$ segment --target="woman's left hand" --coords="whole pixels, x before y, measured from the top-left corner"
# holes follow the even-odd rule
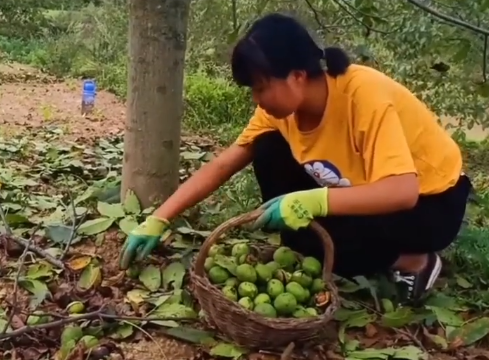
[[[255,222],[253,226],[255,229],[263,227],[272,230],[281,230],[285,228],[297,229],[307,227],[314,218],[327,216],[328,212],[328,188],[319,188],[311,190],[300,191],[277,197],[267,202],[260,207],[264,212]]]

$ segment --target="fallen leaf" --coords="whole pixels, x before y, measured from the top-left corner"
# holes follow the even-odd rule
[[[32,294],[34,296],[31,298],[30,307],[35,308],[43,302],[50,293],[48,288],[45,283],[35,279],[23,278],[19,280],[19,285]]]
[[[102,232],[102,233],[97,234],[95,238],[95,244],[97,247],[101,247],[103,244],[105,240],[105,233]]]
[[[233,258],[219,254],[218,254],[214,256],[214,260],[215,264],[225,269],[231,273],[232,275],[236,276],[236,271],[238,264],[237,265],[237,261],[233,256]]]
[[[100,214],[101,215],[109,218],[116,219],[121,218],[125,216],[125,213],[122,204],[111,204],[99,201],[97,204],[97,210]]]
[[[129,235],[133,229],[134,229],[139,225],[136,219],[132,216],[126,216],[119,221],[119,226],[122,231],[127,235]]]
[[[104,278],[101,285],[103,287],[117,287],[117,285],[121,283],[124,280],[125,274],[123,271],[120,271],[120,272],[113,276],[108,278]]]
[[[473,286],[468,280],[464,278],[459,275],[455,275],[456,279],[457,285],[465,289],[468,289],[473,287]]]
[[[353,279],[364,289],[368,289],[375,303],[379,302],[377,293],[377,289],[366,277],[362,276],[355,276]]]
[[[88,289],[97,287],[102,282],[102,276],[100,267],[92,262],[86,267],[84,269],[81,274],[77,284],[77,287],[83,290],[88,290]]]
[[[397,328],[402,327],[414,321],[415,317],[413,312],[411,308],[407,307],[398,307],[394,312],[384,313],[381,318],[381,322],[383,326],[388,327],[393,327]]]
[[[174,328],[168,329],[164,332],[168,335],[177,339],[186,341],[195,344],[202,344],[207,342],[214,337],[214,333],[207,331],[205,331],[188,327],[178,327]]]
[[[390,348],[384,349],[378,349],[368,348],[368,349],[352,351],[347,354],[347,359],[365,359],[386,360],[391,358],[395,353],[395,349]]]
[[[445,350],[448,348],[448,344],[446,339],[441,336],[436,334],[431,334],[424,326],[423,328],[423,334],[428,340],[430,342],[435,345],[439,348]]]
[[[209,236],[211,233],[212,232],[203,230],[201,231],[192,229],[188,227],[183,226],[177,228],[176,231],[177,232],[184,235],[198,235],[205,238]]]
[[[89,187],[80,195],[74,200],[75,205],[76,205],[87,200],[93,196],[95,194],[96,190],[94,187]]]
[[[8,323],[6,319],[2,318],[0,318],[0,331],[4,331],[3,330],[7,324]],[[11,332],[13,331],[12,327],[9,325],[6,330],[6,333]]]
[[[393,359],[417,360],[427,360],[429,357],[429,355],[419,348],[415,346],[410,345],[408,346],[403,346],[405,347],[395,349],[394,353],[392,356]]]
[[[178,262],[173,262],[167,266],[163,271],[162,275],[163,281],[163,285],[165,289],[169,290],[170,283],[174,289],[178,290],[182,288],[184,278],[186,272],[185,267],[182,263]]]
[[[148,297],[150,298],[145,299],[147,303],[151,304],[156,308],[167,302],[171,303],[170,300],[176,295],[161,295],[154,298]],[[180,303],[180,301],[177,301],[177,303]]]
[[[115,220],[112,218],[103,217],[95,219],[89,220],[80,225],[78,229],[78,233],[85,235],[95,235],[104,231],[105,231],[111,227]]]
[[[445,325],[447,325],[457,327],[462,325],[463,324],[463,320],[454,312],[450,310],[443,308],[435,306],[426,306],[426,308],[431,310],[434,314],[439,322]]]
[[[169,320],[152,320],[148,322],[154,324],[164,327],[171,328],[175,328],[180,326],[180,324],[175,321]]]
[[[344,346],[344,350],[345,352],[349,352],[357,350],[360,346],[360,342],[358,340],[354,339],[353,339],[345,342]]]
[[[335,319],[342,322],[348,323],[348,327],[363,327],[372,322],[376,320],[376,315],[374,314],[368,313],[368,311],[364,309],[358,310],[339,309],[335,315]]]
[[[61,339],[61,344],[65,344],[71,341],[75,341],[75,343],[83,337],[83,331],[81,327],[74,325],[68,325],[62,330],[60,341]]]
[[[17,213],[9,213],[5,215],[7,222],[10,226],[18,226],[26,224],[30,224],[30,223],[29,219],[22,215]],[[38,184],[34,185],[35,186]]]
[[[55,353],[55,359],[58,360],[64,360],[68,358],[73,350],[75,349],[76,345],[76,341],[72,340],[70,340],[65,343],[61,344],[61,346],[59,350]]]
[[[92,257],[88,256],[81,256],[72,259],[67,262],[68,267],[73,270],[76,271],[84,269],[85,267],[89,265],[92,259]]]
[[[339,341],[343,344],[345,341],[345,335],[346,329],[353,327],[357,327],[361,328],[375,321],[377,317],[375,314],[370,314],[367,310],[363,309],[359,310],[351,310],[340,308],[334,315],[336,320],[341,322],[338,334]]]
[[[153,316],[173,318],[197,318],[197,314],[194,309],[181,304],[175,303],[171,304],[166,303],[156,308],[154,312],[153,311]]]
[[[206,154],[206,152],[196,152],[184,151],[180,153],[181,158],[185,160],[200,160],[204,158]]]
[[[147,290],[137,289],[133,289],[129,291],[128,291],[126,295],[127,300],[131,302],[131,303],[138,304],[138,305],[144,302],[145,300],[150,294]]]
[[[222,342],[220,342],[211,348],[209,354],[212,356],[218,356],[228,358],[238,359],[244,355],[248,352],[243,348],[237,346],[233,344]]]
[[[29,267],[26,274],[26,278],[34,279],[49,278],[53,275],[53,269],[51,265],[46,263],[37,263],[39,264],[34,264],[30,266]]]
[[[382,307],[385,313],[391,313],[395,311],[394,306],[391,300],[386,298],[383,298],[381,299]]]
[[[128,338],[129,337],[134,333],[134,327],[128,323],[123,323],[115,328],[114,332],[109,335],[110,338],[119,340]]]
[[[45,229],[45,235],[51,240],[56,243],[61,244],[67,244],[71,240],[71,244],[77,244],[81,239],[82,237],[76,236],[76,232],[73,231],[72,227],[67,226],[63,225],[48,225]]]
[[[123,206],[126,213],[137,215],[141,212],[141,208],[140,203],[136,195],[133,191],[129,189],[127,192],[125,197]]]
[[[454,348],[462,346],[467,346],[471,345],[485,337],[489,334],[489,318],[483,317],[467,323],[462,326],[455,329],[448,334],[447,337],[450,344],[450,348]]]
[[[139,279],[143,284],[143,285],[151,291],[155,291],[159,289],[160,288],[162,279],[161,278],[161,271],[156,266],[152,265],[149,265],[143,269],[139,275]]]
[[[461,304],[461,300],[454,297],[449,296],[443,293],[435,293],[427,299],[425,304],[427,308],[434,306],[437,307],[447,309],[454,311],[463,311],[467,309]]]

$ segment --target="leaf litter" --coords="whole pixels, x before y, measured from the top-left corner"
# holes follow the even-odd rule
[[[22,358],[26,360],[37,360],[45,358],[70,359],[100,358],[109,354],[125,353],[127,359],[145,360],[161,357],[161,350],[175,358],[194,359],[208,354],[222,358],[259,357],[225,340],[200,324],[200,312],[188,290],[187,275],[190,256],[211,229],[193,226],[191,216],[181,221],[171,242],[148,260],[124,272],[119,271],[117,261],[119,251],[126,236],[152,209],[142,209],[134,193],[129,192],[121,200],[120,183],[122,156],[122,142],[119,136],[92,141],[86,144],[63,141],[64,133],[58,129],[44,127],[31,134],[0,139],[0,187],[1,205],[8,227],[3,224],[0,230],[3,235],[12,230],[12,237],[26,240],[20,243],[2,235],[0,282],[0,339],[3,358]],[[489,358],[483,350],[473,346],[485,341],[489,332],[489,317],[473,314],[456,299],[440,293],[434,294],[422,309],[395,307],[376,282],[362,278],[355,281],[340,280],[340,292],[345,299],[332,324],[337,334],[337,342],[330,345],[327,353],[349,359],[425,359],[433,353],[469,358]],[[182,148],[182,181],[200,166],[212,149],[209,145],[189,144],[184,141]],[[65,270],[36,253],[35,249],[41,249],[53,259],[63,259]],[[455,286],[467,290],[475,286],[457,275]],[[21,263],[20,258],[27,243],[32,247]],[[258,354],[263,357],[278,358],[273,354]],[[182,346],[182,342],[195,346]]]
[[[122,138],[103,139],[87,146],[63,142],[61,133],[44,128],[26,141],[25,135],[1,140],[0,195],[2,199],[1,208],[7,223],[2,225],[2,233],[11,232],[11,238],[2,237],[5,251],[0,252],[2,260],[0,302],[0,326],[6,330],[0,334],[2,356],[6,358],[18,356],[28,360],[54,356],[58,359],[69,359],[115,346],[113,340],[140,341],[152,336],[147,331],[168,330],[167,337],[195,340],[199,331],[209,338],[209,333],[193,327],[192,323],[199,321],[197,310],[188,305],[182,292],[188,286],[183,282],[187,271],[181,262],[173,260],[165,264],[154,255],[146,264],[139,264],[138,276],[118,270],[117,257],[127,233],[153,209],[142,209],[134,193],[129,192],[122,203],[119,198],[122,157]],[[18,256],[24,252],[21,245],[27,242],[31,248],[42,249],[54,259],[62,259],[67,248],[62,268],[50,263],[49,259],[27,252],[21,264]],[[13,297],[14,284],[18,288]],[[17,238],[26,241],[19,244]],[[32,236],[34,227],[38,231]],[[178,255],[182,250],[172,252]],[[141,326],[150,327],[144,331]],[[50,347],[40,346],[47,343]]]

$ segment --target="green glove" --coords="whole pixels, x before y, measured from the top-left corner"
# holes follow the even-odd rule
[[[146,257],[156,248],[162,237],[165,238],[169,236],[170,232],[169,228],[170,224],[167,219],[161,219],[153,215],[146,217],[146,220],[133,230],[129,235],[121,251],[120,260],[119,265],[121,269],[127,269],[134,260],[138,261],[143,259]]]
[[[261,206],[265,211],[254,223],[253,228],[265,227],[272,230],[281,230],[287,228],[298,230],[296,229],[307,227],[315,217],[325,217],[328,213],[328,188],[321,188],[311,190],[295,192],[274,198]]]

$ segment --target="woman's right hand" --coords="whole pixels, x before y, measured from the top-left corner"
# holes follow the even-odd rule
[[[168,219],[172,220],[184,211],[207,197],[233,175],[249,164],[252,158],[252,152],[251,147],[233,145],[222,152],[219,156],[203,166],[191,177],[186,181],[150,216],[140,225],[132,231],[122,249],[120,257],[120,269],[126,269],[131,265],[132,261],[144,259],[147,256],[156,248],[160,240],[167,238],[170,234],[169,228],[170,226]]]
[[[149,255],[157,246],[160,241],[170,235],[170,224],[168,220],[151,215],[146,218],[146,220],[133,230],[129,235],[121,251],[119,261],[120,269],[124,270],[128,268],[134,260],[140,261]]]

